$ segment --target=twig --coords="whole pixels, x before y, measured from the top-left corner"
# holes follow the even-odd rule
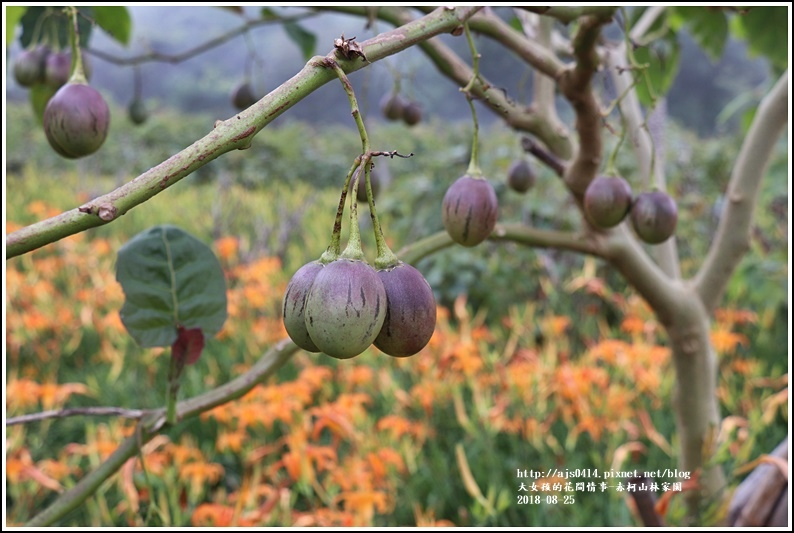
[[[268,24],[281,24],[317,15],[313,11],[288,17],[251,20],[217,37],[195,47],[176,54],[169,54],[152,51],[146,54],[125,58],[116,56],[95,48],[85,48],[88,53],[101,59],[120,66],[133,65],[138,65],[149,62],[162,62],[175,64],[183,62],[223,44],[239,36],[256,27]]]
[[[51,410],[8,418],[4,421],[6,426],[28,423],[47,419],[58,418],[64,418],[74,416],[119,416],[124,418],[139,419],[152,412],[147,410],[128,409],[116,407],[87,407],[85,408],[71,408],[60,410]]]
[[[533,155],[540,161],[550,168],[560,177],[564,176],[566,169],[565,163],[563,163],[552,154],[528,137],[522,137],[521,144],[524,151]]]

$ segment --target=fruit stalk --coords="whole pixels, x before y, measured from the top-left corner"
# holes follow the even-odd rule
[[[351,178],[361,164],[361,159],[357,158],[347,175],[341,194],[337,212],[332,232],[331,241],[327,249],[321,256],[320,261],[323,264],[327,264],[337,259],[341,252],[341,227],[345,203]]]
[[[75,6],[67,6],[65,9],[72,20],[72,25],[70,33],[70,39],[72,54],[72,73],[68,83],[79,83],[86,84],[87,80],[85,76],[81,52],[80,51],[80,39],[78,27],[78,12]]]
[[[361,115],[352,85],[346,75],[337,62],[330,58],[326,58],[326,63],[338,76],[344,88],[350,102],[352,115],[356,123],[361,138],[363,155],[361,161],[364,172],[364,179],[377,250],[377,257],[375,261],[375,267],[381,269],[398,263],[397,257],[389,248],[384,239],[382,229],[377,216],[371,182],[371,164],[372,154],[369,140],[365,125]],[[354,227],[358,246],[358,252],[364,255],[361,251],[357,212],[357,203],[356,198],[359,185],[360,172],[355,178],[353,198],[351,202],[352,207],[351,216],[352,225],[348,248],[353,243]],[[350,253],[356,253],[354,248]]]
[[[180,386],[179,381],[184,365],[184,359],[176,357],[172,352],[167,379],[166,406],[166,423],[173,426],[177,421],[176,409],[177,399],[177,394]]]
[[[351,212],[350,217],[351,221],[349,238],[347,246],[340,256],[340,258],[364,261],[365,259],[361,245],[360,230],[358,221],[357,202],[356,193],[358,188],[361,173],[360,172],[355,175],[353,186],[353,193],[351,196]]]
[[[479,76],[479,62],[480,56],[477,52],[469,27],[468,23],[464,23],[464,29],[472,56],[472,62],[473,74],[467,85],[460,90],[464,93],[471,109],[473,124],[473,135],[471,155],[468,168],[466,174],[472,177],[482,177],[482,172],[479,166],[478,141],[478,136],[479,128],[476,111],[473,101],[471,90],[475,81]]]

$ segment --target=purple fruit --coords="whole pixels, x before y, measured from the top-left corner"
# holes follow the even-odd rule
[[[46,60],[45,69],[45,82],[52,87],[59,88],[68,82],[71,74],[71,54],[64,52],[56,52],[48,55]]]
[[[420,122],[422,118],[422,111],[420,106],[415,102],[409,102],[404,106],[402,116],[403,121],[409,126],[412,126]]]
[[[43,115],[44,129],[49,143],[57,153],[68,158],[79,158],[93,153],[98,150],[105,140],[109,127],[110,116],[108,106],[100,93],[88,85],[77,83],[68,83],[59,89],[48,102]]]
[[[454,241],[466,247],[472,247],[484,241],[492,232],[496,223],[498,211],[498,201],[493,187],[487,180],[464,175],[454,182],[447,191],[442,202],[442,221],[447,231]]]
[[[13,71],[15,79],[20,86],[24,87],[28,87],[45,82],[45,67],[47,58],[50,53],[49,47],[43,45],[39,45],[34,48],[28,49],[20,53],[15,60]]]
[[[508,170],[508,174],[507,185],[513,190],[520,193],[525,193],[533,187],[536,181],[536,177],[531,167],[527,161],[523,159],[518,159],[512,163]]]
[[[396,357],[406,357],[414,355],[427,345],[435,329],[436,317],[436,303],[431,287],[419,271],[410,265],[400,262],[397,266],[378,271],[378,275],[383,283],[386,293],[387,305],[384,323],[374,343],[376,347],[388,355]]]
[[[347,359],[359,355],[371,345],[381,330],[386,313],[387,298],[383,284],[374,268],[364,261],[344,259],[338,259],[326,265],[316,276],[306,300],[305,313],[305,323],[310,337],[319,350],[330,356],[340,359]]]
[[[232,97],[232,103],[235,108],[239,110],[244,110],[256,103],[257,99],[254,94],[251,85],[247,82],[243,82],[233,90]]]
[[[640,193],[632,206],[630,216],[633,228],[641,240],[649,244],[658,244],[665,241],[674,234],[677,223],[678,213],[676,202],[668,195],[660,191]]]
[[[312,342],[305,324],[305,309],[306,299],[316,276],[324,267],[319,261],[313,261],[302,266],[293,276],[288,284],[283,301],[283,321],[288,334],[295,344],[301,348],[310,352],[320,352],[319,348]]]
[[[403,119],[403,115],[407,102],[398,94],[386,94],[381,100],[380,107],[383,114],[389,121],[394,121]]]
[[[621,177],[598,176],[590,184],[585,192],[584,199],[584,210],[589,221],[598,228],[604,229],[614,227],[624,220],[631,207],[632,199],[632,192],[628,183]]]

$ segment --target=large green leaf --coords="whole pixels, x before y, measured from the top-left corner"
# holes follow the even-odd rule
[[[70,45],[70,33],[73,26],[71,19],[63,7],[52,7],[30,6],[26,10],[20,20],[22,31],[20,38],[20,45],[25,48],[34,43],[47,42],[53,49],[67,49]],[[93,25],[91,21],[93,16],[92,7],[81,7],[77,10],[83,14],[77,17],[81,46],[87,46],[90,40]]]
[[[316,36],[312,33],[306,30],[300,25],[294,22],[285,22],[283,26],[287,34],[300,48],[306,60],[310,59],[314,55],[316,44]]]
[[[752,53],[767,57],[779,71],[785,70],[788,66],[789,34],[789,25],[790,14],[787,6],[760,6],[751,8],[745,13],[738,14],[732,19],[731,28],[735,35],[746,40]]]
[[[219,262],[210,248],[186,232],[174,226],[164,225],[151,228],[137,235],[119,250],[116,268],[116,277],[125,292],[125,302],[121,310],[121,319],[127,330],[141,347],[170,346],[177,340],[179,326],[190,329],[201,328],[205,337],[212,337],[221,330],[227,315],[227,304],[225,278]]]
[[[126,7],[122,6],[93,6],[92,9],[95,21],[101,28],[111,36],[122,44],[127,45],[131,36],[132,24],[131,18]]]
[[[671,26],[677,30],[685,26],[699,46],[705,51],[712,61],[717,61],[722,55],[728,35],[728,20],[723,10],[698,6],[679,6],[674,8],[670,20]]]
[[[15,36],[15,29],[20,20],[28,8],[24,6],[7,6],[6,8],[6,47],[9,47]]]

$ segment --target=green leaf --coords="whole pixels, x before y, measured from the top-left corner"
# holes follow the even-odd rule
[[[511,27],[515,30],[523,34],[523,26],[519,18],[517,17],[512,17],[509,22],[510,27]]]
[[[47,104],[50,99],[55,93],[58,90],[47,84],[38,84],[31,87],[29,91],[29,96],[34,115],[37,119],[40,125],[43,125],[43,114]]]
[[[25,11],[20,20],[22,31],[19,40],[22,47],[26,48],[32,44],[41,43],[46,43],[52,48],[57,50],[68,49],[70,45],[70,35],[73,25],[70,17],[66,15],[63,7],[52,7],[30,6]],[[77,10],[82,14],[77,18],[81,46],[86,47],[90,41],[93,25],[91,21],[93,14],[90,7],[81,7]]]
[[[265,20],[270,20],[279,18],[276,12],[271,9],[267,7],[262,7],[261,12],[260,10],[261,18]]]
[[[669,32],[665,37],[656,40],[645,46],[638,48],[633,52],[637,64],[648,66],[645,74],[638,71],[636,75],[638,80],[636,87],[638,97],[643,105],[650,106],[655,102],[653,96],[657,98],[667,93],[678,72],[680,57],[680,48],[673,32]]]
[[[284,22],[284,28],[287,34],[300,48],[306,60],[310,59],[314,54],[316,43],[316,36],[312,33],[306,30],[301,26],[294,22]]]
[[[722,55],[728,35],[728,20],[724,11],[706,7],[681,6],[673,8],[675,14],[671,18],[671,25],[678,29],[681,24],[685,25],[698,45],[705,51],[712,61],[717,61]]]
[[[93,6],[92,9],[94,19],[99,26],[112,37],[121,43],[125,45],[129,44],[132,27],[132,22],[127,8],[123,6]]]
[[[9,47],[13,41],[15,34],[15,28],[28,8],[23,6],[6,6],[6,47]]]
[[[176,341],[179,326],[190,329],[201,328],[205,337],[215,336],[222,328],[227,316],[227,306],[225,278],[219,262],[210,248],[199,240],[175,226],[165,225],[151,228],[137,235],[119,250],[116,268],[116,278],[124,290],[125,302],[120,313],[122,322],[130,334],[141,347],[170,346]]]
[[[737,14],[732,21],[731,29],[737,37],[745,39],[751,52],[757,55],[761,55],[769,59],[774,66],[781,71],[788,67],[789,34],[788,30],[789,12],[786,6],[751,7],[746,13]]]

